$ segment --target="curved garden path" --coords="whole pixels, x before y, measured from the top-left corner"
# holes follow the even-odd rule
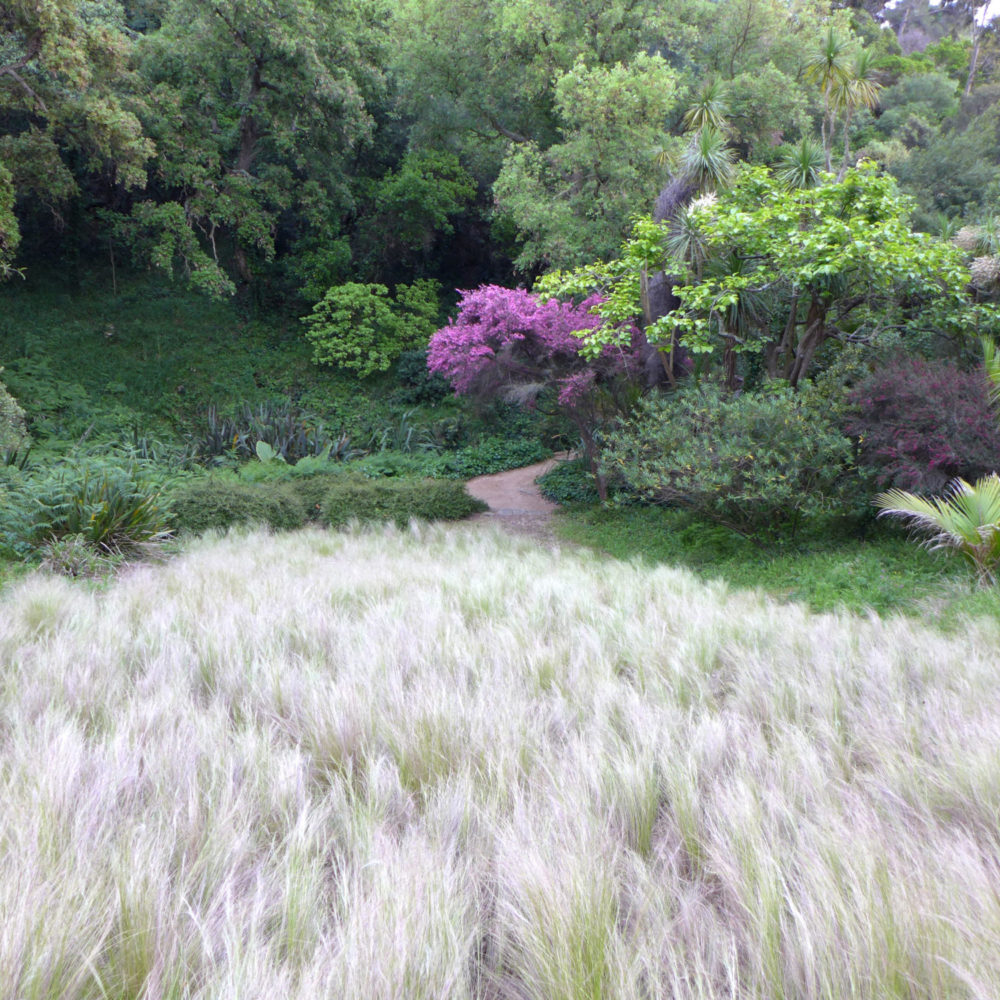
[[[470,494],[485,502],[489,507],[489,511],[473,516],[473,521],[491,521],[510,531],[531,536],[541,541],[554,542],[551,520],[557,505],[541,495],[535,480],[568,455],[562,454],[539,463],[513,470],[477,477],[468,481],[467,488]]]

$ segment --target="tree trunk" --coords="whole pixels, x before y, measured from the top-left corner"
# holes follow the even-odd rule
[[[596,443],[587,425],[581,420],[576,426],[580,434],[585,456],[587,460],[594,478],[599,498],[603,502],[608,499],[607,480],[600,468]]]
[[[777,343],[772,341],[767,347],[765,353],[766,367],[769,378],[778,379],[779,362],[783,372],[783,377],[787,377],[787,373],[790,366],[789,358],[796,328],[798,324],[797,315],[799,297],[796,293],[792,298],[789,314],[781,340]]]
[[[982,32],[977,26],[976,19],[976,12],[974,7],[973,12],[972,30],[973,36],[973,45],[970,57],[970,66],[964,90],[964,96],[969,96],[972,90],[978,62]]]
[[[842,181],[850,165],[850,127],[854,109],[848,106],[844,124],[844,151],[842,163],[836,179],[838,183]]]
[[[826,338],[825,316],[827,308],[813,295],[806,321],[806,329],[799,343],[796,347],[795,354],[788,376],[791,387],[795,389],[806,374],[816,352]]]

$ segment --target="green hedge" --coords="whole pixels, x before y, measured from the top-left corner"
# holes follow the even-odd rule
[[[293,530],[312,520],[334,527],[340,527],[351,521],[391,521],[403,527],[413,518],[425,520],[454,520],[485,509],[485,505],[468,494],[463,484],[455,481],[410,478],[374,480],[343,474],[332,474],[277,481],[244,482],[225,476],[213,476],[187,483],[171,494],[170,505],[176,527],[197,533],[244,524],[265,524],[276,530]]]
[[[461,482],[425,479],[396,479],[368,480],[343,477],[328,491],[322,505],[322,521],[332,527],[340,527],[355,519],[362,522],[379,521],[392,521],[401,526],[406,524],[413,518],[428,520],[455,520],[486,509],[485,504],[469,495]]]
[[[223,529],[242,524],[264,524],[276,530],[292,530],[303,526],[307,519],[307,509],[304,501],[291,484],[271,482],[246,484],[220,477],[211,477],[188,483],[176,490],[170,498],[170,507],[179,528],[199,533],[212,529]]]

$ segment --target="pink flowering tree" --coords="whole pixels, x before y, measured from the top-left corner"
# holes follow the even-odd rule
[[[549,406],[563,413],[578,431],[602,499],[606,494],[606,485],[598,467],[595,431],[608,416],[623,412],[633,392],[640,369],[640,353],[644,343],[640,333],[634,329],[629,347],[621,346],[620,337],[590,360],[579,353],[583,342],[575,331],[593,330],[608,322],[590,309],[601,300],[595,296],[577,305],[544,299],[525,290],[489,285],[460,293],[458,316],[430,338],[428,368],[448,379],[456,393],[486,399],[500,398],[530,406]]]

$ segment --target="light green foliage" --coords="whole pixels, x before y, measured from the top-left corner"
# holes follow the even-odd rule
[[[959,332],[996,321],[991,308],[971,303],[965,291],[970,277],[958,247],[912,230],[907,221],[911,203],[899,193],[893,180],[868,164],[849,171],[841,183],[829,179],[814,188],[788,188],[764,168],[745,168],[731,189],[690,209],[691,221],[698,231],[704,255],[720,265],[699,270],[689,262],[673,259],[668,266],[685,268],[689,278],[675,289],[682,306],[647,329],[649,339],[666,344],[678,333],[689,352],[708,355],[721,351],[758,353],[770,377],[788,379],[794,387],[807,374],[818,347],[831,338],[873,342],[882,331],[904,325],[914,330]],[[576,295],[601,286],[609,293],[608,303],[600,308],[611,322],[630,309],[639,314],[637,267],[647,263],[667,241],[667,231],[646,221],[624,247],[620,262],[558,276],[545,285],[547,292]],[[616,335],[600,327],[585,339],[586,350],[595,351]],[[733,316],[751,319],[736,329]],[[753,298],[755,318],[747,307]]]
[[[18,403],[8,391],[4,384],[0,381],[0,455],[5,452],[20,447],[27,437],[25,422],[25,413]],[[0,368],[0,376],[4,370]]]
[[[729,83],[730,120],[735,140],[745,152],[748,159],[758,162],[771,155],[774,147],[787,136],[797,133],[808,134],[812,131],[808,113],[810,95],[800,81],[779,69],[772,62],[739,75]]]
[[[674,103],[675,74],[661,57],[641,54],[627,64],[589,67],[582,58],[556,79],[554,99],[562,130],[562,140],[544,150],[532,143],[512,147],[494,187],[498,208],[513,218],[525,242],[517,263],[523,270],[539,263],[560,267],[576,265],[592,257],[610,254],[621,239],[630,217],[647,202],[656,180],[637,152],[654,146],[662,131],[665,118]]]
[[[961,478],[951,482],[943,497],[925,498],[896,488],[878,495],[874,502],[881,515],[898,517],[919,531],[929,533],[926,545],[932,549],[955,549],[973,565],[979,585],[995,584],[1000,558],[1000,477],[996,473],[978,480],[973,486]]]
[[[622,429],[607,436],[602,460],[608,475],[616,474],[637,494],[655,503],[684,506],[744,535],[777,535],[794,532],[801,517],[833,510],[850,460],[850,444],[827,415],[787,389],[756,395],[727,396],[715,387],[705,386],[663,396],[646,397]]]
[[[438,307],[436,282],[419,281],[409,286],[398,286],[394,300],[385,285],[348,283],[331,288],[303,321],[307,327],[306,335],[313,346],[313,359],[316,364],[330,364],[356,372],[361,377],[388,370],[392,363],[403,351],[425,345],[435,329]]]

